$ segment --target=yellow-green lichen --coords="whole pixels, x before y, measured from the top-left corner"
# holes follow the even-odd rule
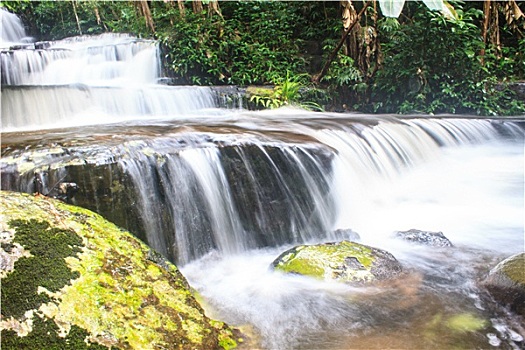
[[[0,191],[4,211],[0,221],[24,218],[31,218],[39,222],[49,223],[49,227],[59,227],[56,232],[58,238],[62,238],[62,230],[78,238],[75,251],[62,257],[65,268],[71,277],[63,280],[60,289],[52,289],[43,281],[37,285],[52,292],[33,293],[39,298],[38,303],[21,309],[38,309],[38,316],[32,317],[35,323],[53,328],[56,334],[65,335],[74,332],[82,334],[84,343],[91,341],[107,347],[145,350],[158,348],[175,349],[214,349],[228,343],[223,331],[227,326],[218,329],[206,316],[187,288],[187,283],[176,267],[168,263],[167,268],[161,268],[147,257],[152,255],[147,246],[98,215],[84,209],[71,206],[46,198]],[[9,273],[8,278],[16,272],[19,261],[15,264],[15,272]],[[17,312],[16,317],[23,317],[22,312]]]
[[[485,320],[478,317],[472,314],[468,313],[461,313],[463,314],[458,314],[450,317],[446,322],[446,326],[452,331],[461,333],[478,331],[482,329],[487,326],[487,322]]]
[[[506,275],[515,283],[525,286],[525,253],[520,253],[520,254],[513,256],[510,258],[503,261],[500,265],[503,272]]]
[[[325,244],[309,246],[307,245],[295,247],[284,253],[276,260],[279,262],[273,265],[276,270],[288,273],[294,273],[312,277],[319,279],[332,279],[350,281],[370,281],[374,279],[371,269],[375,258],[371,248],[354,242],[344,241],[337,244]],[[358,268],[348,268],[347,263],[348,259],[355,259]]]

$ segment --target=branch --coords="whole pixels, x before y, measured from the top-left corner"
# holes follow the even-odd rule
[[[327,61],[321,71],[312,77],[312,81],[317,85],[327,72],[332,62],[343,45],[347,37],[354,27],[359,21],[362,15],[366,10],[371,3],[370,1],[367,1],[361,10],[356,17],[354,21],[348,28],[344,33],[339,43],[333,51],[329,57]]]

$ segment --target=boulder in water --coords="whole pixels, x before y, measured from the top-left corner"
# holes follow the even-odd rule
[[[361,240],[360,234],[356,232],[351,229],[337,229],[333,231],[333,233],[337,240],[347,240],[356,242]]]
[[[362,284],[389,279],[398,275],[402,270],[401,264],[388,252],[380,249],[349,241],[343,241],[336,243],[329,243],[314,245],[301,245],[290,249],[283,253],[272,263],[272,267],[277,271],[313,277],[318,279],[333,280],[353,284]]]
[[[415,229],[411,229],[407,231],[398,231],[394,233],[394,236],[410,242],[422,245],[438,247],[451,247],[453,246],[450,240],[441,232],[437,232],[425,231]]]
[[[0,330],[3,348],[10,349],[32,348],[95,349],[117,348],[126,349],[215,349],[236,347],[232,329],[223,323],[208,318],[189,290],[189,285],[176,266],[158,257],[143,243],[91,211],[68,205],[46,197],[0,191],[2,210],[0,217],[0,256],[2,285]]]
[[[491,271],[483,283],[486,288],[497,301],[510,307],[510,309],[525,317],[525,253],[519,253],[508,258],[502,261],[495,267]]]

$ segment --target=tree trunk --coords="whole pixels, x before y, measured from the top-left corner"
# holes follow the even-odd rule
[[[210,11],[210,15],[213,12],[220,16],[222,19],[223,17],[220,9],[218,0],[211,0],[209,3],[209,8],[213,11]]]
[[[202,13],[203,11],[203,5],[201,0],[194,0],[193,2],[192,0],[193,12],[196,14]]]
[[[141,0],[137,1],[133,1],[140,14],[145,18],[146,25],[153,33],[155,30],[154,22],[153,20],[149,5],[147,0]]]
[[[357,18],[357,12],[353,6],[350,0],[343,0],[339,2],[343,8],[342,14],[343,30],[343,37],[348,29]],[[355,59],[358,55],[356,47],[358,46],[354,45],[358,42],[358,38],[359,24],[356,24],[349,35],[345,41],[343,46],[343,50],[344,54],[349,56]]]
[[[81,35],[83,34],[81,28],[79,19],[76,6],[76,1],[74,0],[71,2],[72,6],[76,21],[77,27],[78,27],[79,35]]]
[[[185,13],[184,0],[177,0],[179,11],[181,18],[185,18]]]
[[[339,43],[330,55],[327,61],[320,72],[316,74],[312,77],[312,82],[318,84],[327,72],[332,62],[343,45],[349,34],[357,23],[358,23],[362,15],[370,5],[370,1],[367,1],[363,6],[361,10],[357,15],[355,19],[345,32]]]

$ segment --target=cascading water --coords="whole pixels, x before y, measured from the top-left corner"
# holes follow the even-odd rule
[[[21,20],[15,15],[7,11],[0,7],[0,22],[2,26],[2,30],[0,32],[0,48],[5,48],[14,45],[26,43],[30,41],[30,38],[27,37]]]
[[[158,74],[156,43],[120,34],[62,40],[44,45],[46,49],[2,50],[2,188],[55,196],[96,211],[138,235],[158,251],[178,263],[191,285],[206,299],[214,316],[237,326],[250,326],[256,346],[268,349],[475,348],[522,348],[525,331],[517,318],[485,297],[477,282],[498,260],[524,250],[524,148],[523,118],[496,120],[454,117],[399,117],[319,113],[290,109],[257,112],[217,110],[208,89],[155,85]],[[388,250],[403,264],[406,274],[401,280],[372,287],[354,287],[275,273],[268,266],[282,252],[295,244],[334,241],[348,238],[336,228],[357,230],[363,243]],[[392,238],[393,231],[413,228],[443,232],[455,245],[449,249],[415,246]],[[451,326],[459,321],[481,323],[476,329],[460,330]],[[9,41],[21,41],[25,34],[16,28]],[[75,188],[76,196],[70,196],[67,188]],[[65,128],[68,124],[89,126]],[[144,72],[140,76],[128,72]]]
[[[25,35],[21,22],[6,11],[1,10],[2,22],[8,30],[0,45],[0,62],[2,89],[2,131],[18,131],[127,121],[140,118],[178,117],[202,110],[215,107],[215,101],[210,89],[195,87],[174,87],[156,84],[160,74],[158,45],[155,41],[140,39],[127,34],[104,34],[96,36],[83,36],[33,44],[13,45],[13,41],[21,41]]]

